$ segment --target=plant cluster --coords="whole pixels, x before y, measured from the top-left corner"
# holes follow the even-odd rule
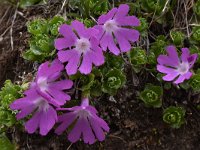
[[[38,128],[40,134],[44,136],[57,125],[55,131],[56,134],[61,134],[66,131],[68,136],[68,140],[74,143],[80,139],[86,143],[93,144],[96,140],[103,141],[107,132],[109,132],[109,128],[106,122],[98,116],[98,111],[94,108],[95,103],[94,99],[105,94],[113,96],[126,84],[127,78],[125,71],[125,65],[130,64],[134,72],[139,74],[146,71],[153,76],[156,81],[151,81],[145,85],[139,93],[138,98],[143,102],[146,107],[160,108],[163,106],[165,90],[169,90],[172,86],[185,89],[191,88],[194,93],[199,93],[200,85],[200,72],[193,69],[194,65],[199,63],[198,53],[200,53],[198,49],[200,38],[200,28],[197,26],[192,28],[192,33],[189,41],[191,45],[189,48],[184,44],[186,37],[182,31],[172,29],[167,37],[160,35],[154,37],[154,42],[148,47],[142,46],[138,46],[141,39],[146,38],[148,34],[149,20],[153,15],[156,19],[158,23],[162,23],[166,16],[170,15],[169,10],[169,6],[174,7],[175,1],[171,2],[164,0],[143,0],[130,3],[131,9],[129,13],[129,6],[125,4],[113,8],[107,13],[110,3],[106,0],[76,0],[69,3],[75,8],[79,7],[80,17],[72,13],[68,15],[75,16],[75,20],[71,19],[66,20],[60,16],[56,16],[51,19],[37,19],[28,23],[28,32],[31,34],[30,47],[23,55],[25,59],[42,63],[39,67],[35,78],[32,82],[27,90],[23,90],[25,96],[13,97],[8,103],[13,111],[9,110],[12,113],[17,111],[17,120],[27,118],[25,124],[26,131],[31,134],[37,132]],[[186,112],[184,108],[179,106],[170,106],[163,111],[163,121],[173,128],[179,128],[185,121],[184,119]],[[199,16],[199,8],[200,2],[197,1],[194,8],[194,12]],[[133,16],[136,10],[139,17]],[[78,93],[75,101],[74,98],[74,93]],[[94,20],[100,15],[97,21]],[[145,11],[145,15],[140,15]]]

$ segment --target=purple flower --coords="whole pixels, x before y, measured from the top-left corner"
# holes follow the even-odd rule
[[[109,131],[109,128],[106,122],[102,119],[97,116],[97,110],[93,107],[89,105],[89,100],[86,98],[82,100],[82,102],[81,106],[76,106],[71,108],[67,108],[61,109],[59,110],[68,110],[69,112],[62,115],[58,117],[58,122],[62,122],[60,126],[56,129],[56,133],[59,134],[60,134],[64,131],[71,125],[73,124],[73,128],[70,132],[68,136],[69,141],[73,142],[73,143],[77,141],[82,137],[85,143],[93,144],[94,143],[96,138],[100,141],[102,141],[105,139],[105,135],[104,131]]]
[[[157,66],[157,70],[162,73],[163,73],[167,74],[163,77],[163,80],[167,81],[171,81],[174,80],[174,83],[177,84],[182,83],[185,79],[189,79],[192,75],[192,71],[191,73],[190,70],[194,64],[196,60],[198,55],[196,54],[192,54],[191,56],[188,48],[183,48],[181,49],[182,51],[181,57],[179,58],[175,47],[173,46],[169,46],[166,48],[168,55],[169,56],[164,55],[160,55],[157,60],[159,64]]]
[[[139,32],[136,30],[129,28],[127,28],[127,26],[131,27],[135,26],[139,26],[140,22],[138,18],[134,16],[127,16],[127,15],[129,11],[129,6],[125,4],[121,4],[118,9],[114,8],[108,12],[109,13],[100,16],[98,20],[98,25],[94,27],[98,29],[100,33],[99,32],[100,45],[105,52],[108,48],[113,54],[118,55],[119,55],[120,51],[122,52],[126,52],[130,50],[131,46],[130,42],[134,42],[138,40],[139,38]],[[117,45],[118,43],[119,47],[118,49]]]
[[[99,46],[99,42],[96,38],[98,32],[99,31],[93,28],[85,28],[83,24],[76,20],[71,23],[71,26],[65,24],[61,25],[59,30],[60,34],[64,36],[63,38],[59,38],[55,40],[55,46],[57,50],[59,50],[58,54],[58,58],[62,63],[67,62],[66,69],[68,75],[72,75],[77,73],[78,68],[80,72],[84,74],[88,74],[91,72],[93,63],[95,66],[99,66],[103,64],[104,62],[104,58],[102,50]]]
[[[26,96],[26,97],[15,100],[10,106],[11,109],[14,110],[20,110],[16,117],[19,119],[23,118],[34,112],[32,118],[25,123],[25,127],[29,134],[30,133],[34,133],[38,127],[39,129],[40,127],[40,134],[42,135],[46,135],[52,128],[56,122],[57,120],[57,115],[56,111],[50,104],[47,100],[40,96],[34,88],[32,88],[24,92]]]
[[[42,96],[52,102],[55,106],[59,106],[64,105],[65,102],[71,99],[71,97],[62,90],[70,89],[72,87],[73,83],[71,80],[66,80],[68,79],[57,81],[56,80],[61,77],[61,72],[64,68],[64,67],[60,61],[56,59],[51,64],[48,62],[46,62],[40,65],[38,71],[35,81],[35,82],[32,83],[32,88],[36,88],[36,91]]]

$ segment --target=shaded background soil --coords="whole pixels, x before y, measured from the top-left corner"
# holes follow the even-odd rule
[[[191,96],[189,91],[180,91],[175,88],[165,92],[164,94],[163,107],[178,103],[187,109],[186,120],[186,124],[179,129],[172,129],[162,122],[162,109],[157,109],[147,108],[140,102],[136,99],[137,95],[137,90],[149,80],[144,72],[140,74],[134,75],[129,71],[131,67],[127,66],[127,71],[128,81],[125,87],[119,91],[117,95],[113,97],[104,96],[95,101],[97,110],[99,111],[101,116],[108,122],[111,130],[104,142],[97,142],[93,145],[85,145],[81,141],[71,145],[66,139],[66,135],[56,136],[52,130],[46,137],[42,137],[36,134],[30,135],[22,131],[18,131],[17,129],[13,129],[7,134],[12,141],[17,143],[19,150],[55,150],[77,149],[79,150],[86,149],[97,150],[95,149],[118,150],[127,150],[131,149],[146,150],[196,150],[200,149],[200,128],[199,124],[200,120],[200,112],[194,107],[199,101],[199,96]],[[29,34],[27,33],[26,24],[27,21],[39,17],[50,18],[58,13],[62,3],[56,1],[54,2],[50,2],[46,5],[36,6],[31,7],[25,10],[18,9],[17,12],[15,7],[4,5],[0,5],[0,84],[0,88],[6,79],[10,79],[15,82],[20,81],[22,77],[27,76],[31,77],[34,72],[37,65],[26,61],[21,57],[22,52],[26,50],[28,43]],[[152,27],[154,33],[162,31],[162,27],[156,26]],[[139,86],[135,85],[136,81]]]

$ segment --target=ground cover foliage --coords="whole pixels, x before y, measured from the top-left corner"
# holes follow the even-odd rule
[[[157,70],[157,59],[160,54],[166,55],[166,47],[170,45],[175,45],[180,56],[181,48],[185,47],[189,48],[191,54],[199,54],[200,29],[199,24],[200,1],[196,0],[178,0],[172,1],[168,0],[160,1],[155,0],[125,1],[97,1],[89,0],[85,1],[81,0],[59,1],[22,1],[17,2],[13,1],[6,1],[1,4],[1,20],[2,27],[0,31],[1,35],[0,44],[1,48],[0,53],[0,84],[2,87],[0,94],[0,101],[1,119],[0,127],[1,135],[0,142],[4,143],[8,149],[67,149],[149,149],[199,149],[199,122],[199,89],[200,87],[199,56],[192,69],[193,76],[189,79],[179,84],[163,81],[163,74]],[[108,123],[110,130],[104,142],[98,142],[90,146],[85,144],[81,141],[72,145],[66,138],[66,135],[56,136],[52,130],[45,138],[36,133],[32,135],[28,135],[23,127],[25,120],[20,121],[16,121],[15,116],[18,112],[10,110],[9,105],[16,99],[23,97],[23,93],[28,87],[30,82],[34,80],[39,65],[47,60],[52,60],[56,55],[56,50],[54,46],[54,41],[59,35],[57,28],[64,23],[70,24],[75,19],[83,23],[88,27],[95,25],[99,16],[107,12],[114,7],[118,7],[121,4],[128,4],[130,8],[129,15],[135,15],[140,19],[141,25],[134,28],[140,32],[140,37],[138,41],[132,45],[132,50],[128,53],[115,56],[108,53],[105,55],[106,63],[98,69],[93,69],[91,74],[88,77],[79,73],[69,78],[75,82],[75,86],[79,90],[71,90],[72,98],[76,99],[80,98],[80,91],[87,95],[89,90],[92,98],[92,105],[94,105],[104,120]],[[69,106],[77,105],[78,101],[72,101]]]

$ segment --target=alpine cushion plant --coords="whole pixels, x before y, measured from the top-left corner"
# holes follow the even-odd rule
[[[138,41],[139,37],[139,33],[136,29],[130,29],[135,26],[139,26],[140,22],[138,18],[134,16],[129,16],[127,15],[129,11],[129,6],[125,4],[121,4],[118,8],[114,8],[111,10],[106,14],[100,16],[98,20],[98,24],[94,27],[99,30],[99,35],[98,37],[100,41],[100,45],[105,52],[108,48],[110,52],[116,55],[119,55],[121,50],[121,52],[125,52],[130,51],[131,47],[131,46],[130,42],[134,42]],[[119,48],[118,49],[117,44],[119,44]]]
[[[64,36],[63,38],[59,38],[55,40],[55,46],[58,51],[59,49],[58,55],[58,59],[62,62],[68,62],[66,66],[66,70],[68,75],[72,75],[77,73],[78,68],[80,72],[84,74],[88,74],[91,72],[93,63],[95,66],[99,66],[103,64],[104,62],[104,58],[102,50],[99,46],[99,42],[96,37],[97,33],[98,35],[98,30],[93,28],[86,28],[83,23],[80,22],[76,20],[71,23],[71,26],[66,24],[61,25],[59,30],[60,34]],[[81,61],[82,58],[82,63]]]
[[[145,87],[145,89],[141,92],[139,96],[140,96],[140,99],[144,102],[145,106],[149,107],[160,108],[162,105],[162,100],[163,90],[160,86],[156,86],[151,84],[147,84]]]
[[[173,46],[168,46],[166,49],[168,56],[164,55],[160,55],[157,59],[158,62],[157,69],[159,72],[167,74],[163,77],[163,80],[168,81],[175,81],[172,83],[178,84],[183,82],[184,80],[189,79],[191,78],[192,74],[192,73],[190,70],[193,66],[196,60],[198,55],[196,54],[194,54],[190,55],[190,52],[188,48],[183,48],[181,49],[182,53],[180,58],[179,59],[178,54],[175,47]]]
[[[173,128],[180,128],[181,125],[185,123],[185,117],[184,119],[186,111],[183,107],[179,107],[171,106],[167,108],[166,108],[163,113],[163,121],[170,125]]]
[[[59,110],[65,110],[70,111],[58,117],[58,122],[62,122],[61,123],[58,127],[55,132],[58,134],[60,134],[66,130],[70,125],[73,125],[73,128],[70,132],[69,130],[68,140],[72,142],[73,143],[77,141],[82,137],[85,143],[93,144],[94,143],[96,138],[100,141],[102,141],[105,139],[105,135],[104,131],[109,132],[109,128],[106,122],[102,119],[97,116],[97,110],[93,107],[89,105],[89,99],[87,98],[83,98],[82,101],[81,106],[77,106],[70,108],[62,108]]]
[[[64,68],[64,67],[59,60],[55,59],[50,66],[49,62],[44,62],[46,63],[41,64],[38,70],[38,73],[34,82],[32,82],[30,88],[26,91],[23,93],[27,96],[26,97],[15,100],[9,107],[13,110],[20,110],[20,112],[16,115],[17,119],[21,119],[27,116],[33,112],[35,112],[33,116],[30,120],[26,122],[25,127],[29,134],[30,133],[34,133],[39,126],[40,130],[40,134],[42,135],[46,135],[52,128],[56,122],[57,120],[57,114],[55,108],[64,105],[64,104],[66,100],[70,100],[70,96],[67,94],[63,92],[63,90],[70,89],[74,83],[70,80],[65,80],[55,81],[61,76],[61,72]]]

